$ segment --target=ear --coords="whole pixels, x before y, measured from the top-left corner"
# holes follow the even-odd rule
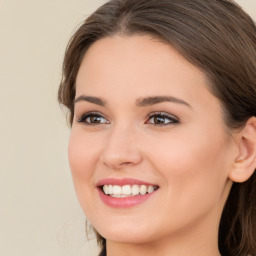
[[[255,170],[256,166],[256,117],[251,117],[246,123],[242,130],[237,134],[237,138],[238,154],[235,159],[234,163],[233,168],[231,168],[229,175],[230,180],[240,183],[244,182],[250,178],[253,174]]]

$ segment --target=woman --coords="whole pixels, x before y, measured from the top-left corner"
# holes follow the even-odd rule
[[[82,208],[96,232],[102,255],[158,255],[235,256],[256,255],[256,185],[256,83],[256,27],[250,17],[231,0],[111,0],[89,17],[73,36],[67,49],[63,67],[63,78],[59,90],[59,101],[69,109],[71,129],[69,148],[69,159],[76,192]]]

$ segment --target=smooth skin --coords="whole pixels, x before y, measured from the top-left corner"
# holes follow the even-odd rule
[[[90,47],[83,59],[76,81],[76,98],[74,119],[71,130],[69,148],[69,158],[75,189],[82,208],[90,222],[101,235],[107,239],[107,255],[116,256],[146,255],[177,256],[219,256],[218,245],[218,228],[221,214],[232,184],[232,180],[241,182],[247,180],[253,173],[255,166],[255,137],[256,123],[254,118],[250,119],[243,130],[232,132],[227,128],[223,120],[220,102],[209,90],[205,74],[187,61],[170,46],[148,36],[117,36],[100,39]],[[100,198],[96,184],[104,178],[132,178],[159,185],[159,188],[150,199],[141,204],[125,209],[115,208],[105,205]]]

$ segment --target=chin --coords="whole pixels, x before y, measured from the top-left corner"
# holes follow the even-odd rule
[[[132,244],[142,244],[147,243],[151,241],[153,240],[149,239],[142,234],[138,235],[138,233],[134,232],[137,234],[120,234],[120,232],[115,233],[115,232],[112,233],[108,232],[107,233],[104,237],[104,235],[100,235],[103,237],[107,240],[112,241],[117,243]],[[122,233],[124,233],[123,231]]]
[[[106,225],[103,229],[102,227],[96,228],[97,232],[103,237],[107,240],[108,240],[120,243],[125,243],[140,244],[148,242],[153,239],[153,235],[149,233],[149,227],[147,228],[140,227],[139,225],[119,225],[117,222],[116,225]]]

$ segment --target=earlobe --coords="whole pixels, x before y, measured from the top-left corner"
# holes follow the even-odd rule
[[[253,174],[255,170],[256,166],[256,117],[251,117],[246,123],[246,124],[243,128],[239,133],[239,137],[238,146],[239,153],[235,159],[233,167],[230,171],[229,176],[229,177],[231,181],[240,183],[244,182],[250,178]]]

